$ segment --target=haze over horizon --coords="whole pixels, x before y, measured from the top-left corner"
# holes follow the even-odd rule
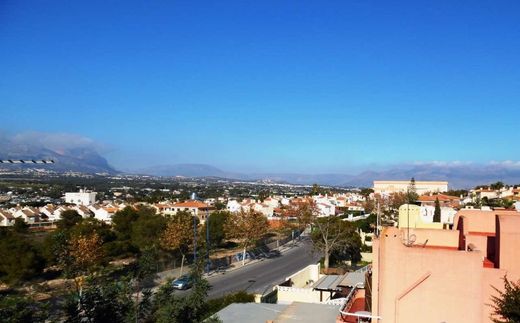
[[[472,5],[445,1],[427,4],[411,1],[396,4],[370,2],[301,3],[261,2],[192,3],[153,2],[111,3],[92,1],[86,3],[58,1],[50,3],[3,1],[0,5],[0,42],[5,50],[0,52],[0,108],[2,119],[0,138],[6,143],[16,140],[60,150],[79,147],[99,152],[118,170],[136,170],[156,165],[187,163],[208,164],[231,172],[339,173],[354,174],[367,170],[378,170],[407,165],[427,164],[450,165],[503,165],[520,169],[520,151],[514,146],[519,140],[518,121],[520,117],[520,46],[519,3],[484,1]]]

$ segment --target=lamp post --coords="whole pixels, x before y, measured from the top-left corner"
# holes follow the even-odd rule
[[[206,271],[209,275],[210,267],[210,261],[209,256],[210,252],[210,248],[209,229],[210,224],[209,221],[209,210],[207,206],[206,211],[206,254],[206,259],[207,263],[206,267]]]
[[[194,263],[196,263],[197,254],[196,249],[197,251],[197,245],[196,232],[197,234],[196,227],[196,216],[193,216],[193,234],[194,232],[193,240],[194,244],[193,251],[194,259]]]

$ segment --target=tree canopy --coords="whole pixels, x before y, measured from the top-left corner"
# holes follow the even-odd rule
[[[493,305],[491,304],[493,311],[493,315],[492,320],[496,323],[515,323],[520,322],[520,282],[509,281],[507,277],[504,277],[504,291],[500,290],[495,287],[492,287],[498,292],[498,296],[492,296]]]

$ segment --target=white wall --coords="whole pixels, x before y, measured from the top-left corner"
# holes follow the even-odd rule
[[[68,203],[79,205],[83,205],[87,206],[93,204],[95,204],[96,200],[96,192],[87,192],[81,191],[79,192],[69,192],[65,193],[65,202]]]

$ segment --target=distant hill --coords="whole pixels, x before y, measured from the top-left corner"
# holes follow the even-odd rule
[[[175,164],[171,165],[159,165],[137,170],[136,173],[141,174],[151,175],[158,176],[173,176],[196,177],[230,177],[231,174],[223,171],[213,166],[204,164]]]
[[[0,167],[5,168],[43,168],[59,172],[65,172],[69,171],[87,173],[106,173],[113,174],[117,172],[113,167],[108,164],[107,160],[94,150],[87,147],[62,149],[60,152],[37,145],[29,145],[21,143],[12,143],[0,145],[0,159],[27,159],[31,160],[38,159],[51,159],[55,161],[55,164],[37,165],[12,165],[2,164]]]
[[[156,166],[141,170],[137,173],[160,176],[210,177],[218,177],[243,180],[268,180],[281,183],[301,184],[303,185],[317,183],[323,185],[350,187],[371,187],[374,180],[407,180],[413,177],[417,180],[445,180],[449,181],[450,188],[471,188],[477,185],[501,181],[512,184],[520,183],[520,167],[501,164],[491,164],[487,165],[475,164],[433,164],[405,165],[379,171],[367,171],[354,175],[334,173],[330,174],[308,174],[286,173],[230,173],[207,164],[183,164]]]
[[[505,162],[500,163],[479,164],[471,163],[433,163],[401,165],[383,170],[373,170],[355,174],[328,173],[324,174],[278,173],[245,173],[229,172],[207,164],[185,164],[160,165],[138,170],[131,173],[159,176],[212,177],[252,181],[265,180],[281,183],[302,184],[316,184],[349,187],[371,187],[374,180],[407,180],[413,177],[417,180],[448,180],[451,188],[469,188],[479,185],[500,181],[510,184],[520,184],[520,162]],[[49,165],[1,165],[0,168],[26,168],[31,167],[44,168],[58,172],[107,173],[111,174],[118,173],[99,152],[99,147],[90,139],[74,135],[64,134],[29,133],[10,137],[0,135],[0,159],[53,159],[57,163]]]
[[[516,166],[509,166],[506,164],[491,164],[487,165],[475,164],[457,164],[447,165],[431,163],[433,164],[411,165],[406,165],[381,171],[369,171],[363,172],[343,183],[345,185],[371,187],[374,180],[407,180],[413,177],[417,180],[444,180],[449,182],[450,188],[458,189],[461,188],[472,188],[478,185],[491,183],[500,181],[511,184],[520,184],[520,167]]]

